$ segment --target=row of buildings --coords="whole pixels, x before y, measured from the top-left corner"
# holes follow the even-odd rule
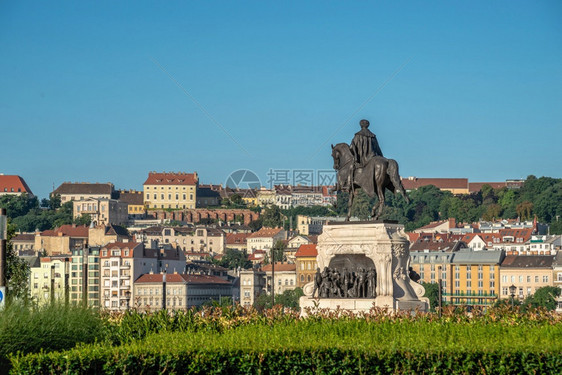
[[[197,172],[190,173],[182,172],[155,172],[151,171],[143,184],[143,191],[127,190],[115,190],[112,183],[78,183],[64,182],[51,193],[60,195],[62,204],[69,201],[81,201],[73,207],[75,216],[89,214],[99,223],[123,224],[126,219],[124,212],[135,217],[142,217],[147,210],[164,209],[181,210],[219,206],[224,199],[230,199],[235,195],[248,206],[264,206],[275,205],[285,209],[298,206],[331,206],[337,201],[333,186],[325,185],[312,186],[307,185],[272,184],[271,188],[262,187],[253,189],[232,188],[220,185],[200,184]],[[524,180],[508,180],[504,182],[470,182],[465,178],[426,178],[408,177],[401,180],[407,192],[423,186],[433,185],[442,190],[458,194],[467,194],[479,191],[485,183],[494,188],[520,188]],[[33,194],[23,178],[16,175],[0,175],[0,195],[9,194]]]

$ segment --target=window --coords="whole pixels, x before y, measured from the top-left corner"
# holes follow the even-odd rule
[[[543,281],[544,283],[548,283],[549,278],[546,274],[544,277],[543,275]]]
[[[502,290],[502,295],[507,295],[508,293],[508,289],[507,287],[503,287]]]
[[[539,276],[535,276],[535,283],[538,283],[539,281]]]
[[[507,282],[508,280],[508,279],[507,275],[503,275],[502,278],[502,282]]]
[[[467,288],[471,288],[471,280],[467,280],[466,284]]]
[[[495,288],[495,281],[490,281],[490,288]]]

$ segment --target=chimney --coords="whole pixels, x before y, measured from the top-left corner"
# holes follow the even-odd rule
[[[449,224],[448,222],[449,226],[449,229],[454,228],[456,228],[456,222],[455,218],[449,218]]]

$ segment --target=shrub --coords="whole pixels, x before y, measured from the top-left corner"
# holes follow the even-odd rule
[[[0,312],[0,372],[5,372],[8,366],[7,356],[11,353],[32,353],[42,351],[62,350],[72,348],[78,343],[92,343],[105,337],[106,333],[102,319],[96,311],[80,307],[67,307],[58,304],[41,307],[31,307],[20,304],[12,303]]]

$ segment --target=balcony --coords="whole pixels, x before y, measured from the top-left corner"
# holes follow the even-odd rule
[[[129,269],[132,267],[128,264],[121,264],[120,267],[120,269]]]

